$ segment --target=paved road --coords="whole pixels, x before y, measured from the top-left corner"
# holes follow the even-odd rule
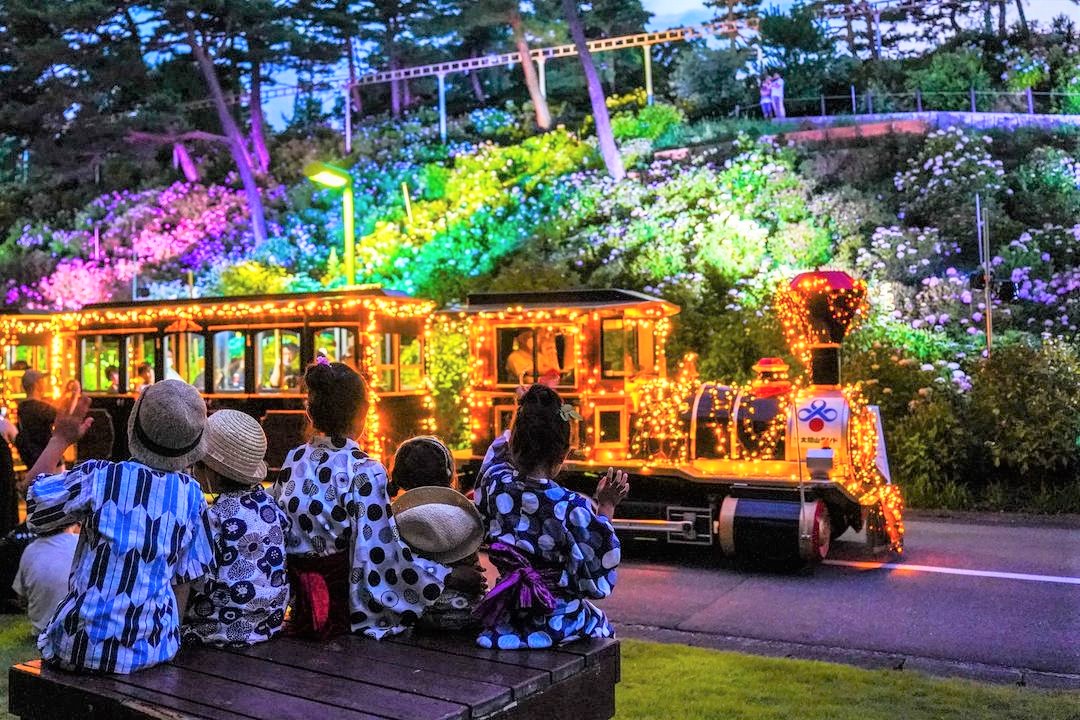
[[[1006,681],[1015,680],[1027,670],[1076,676],[1049,680],[1065,686],[1080,686],[1080,530],[1048,527],[1020,527],[941,521],[908,521],[903,564],[926,566],[924,570],[874,569],[844,565],[821,565],[811,573],[784,575],[739,570],[711,559],[709,552],[662,553],[627,549],[615,594],[602,604],[613,620],[625,626],[627,634],[754,650],[754,642],[740,644],[740,637],[780,643],[759,643],[765,652],[840,659],[865,651],[862,664],[913,667],[951,675],[951,664],[981,664],[981,672],[963,673]],[[829,558],[842,562],[859,557],[847,535],[835,544]],[[974,571],[970,574],[943,574],[940,569]]]

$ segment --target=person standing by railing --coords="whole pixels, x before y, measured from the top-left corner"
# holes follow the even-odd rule
[[[777,74],[771,78],[769,85],[773,112],[773,116],[777,119],[782,119],[786,118],[786,111],[784,103],[784,81],[781,75]]]
[[[760,84],[760,106],[765,120],[773,118],[773,103],[771,95],[771,78],[767,76],[762,76]]]

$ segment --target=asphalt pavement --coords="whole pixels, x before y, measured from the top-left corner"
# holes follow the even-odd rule
[[[1080,689],[1080,530],[1075,527],[1032,526],[945,520],[908,520],[904,556],[886,566],[863,553],[852,532],[836,541],[826,563],[808,571],[785,573],[739,568],[716,558],[714,550],[700,548],[672,550],[635,546],[626,548],[615,593],[601,604],[624,635],[759,653],[834,660],[866,666],[921,670],[932,674],[969,676],[984,680]]]

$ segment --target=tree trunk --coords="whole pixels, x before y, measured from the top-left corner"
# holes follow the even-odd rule
[[[998,33],[1000,37],[1005,37],[1007,33],[1007,23],[1006,12],[1007,0],[998,0]]]
[[[584,73],[590,98],[600,150],[609,174],[617,181],[625,178],[625,170],[614,139],[602,85],[587,45],[582,22],[578,9],[577,0],[562,0],[562,4],[573,40],[578,52]]]
[[[1015,0],[1015,4],[1017,9],[1022,34],[1026,37],[1030,33],[1023,5],[1023,0]]]
[[[879,59],[879,55],[876,38],[877,27],[876,26],[874,13],[870,10],[864,11],[864,17],[866,25],[868,47],[872,58],[876,60]]]
[[[187,181],[191,183],[197,183],[200,179],[199,172],[197,167],[183,143],[178,141],[173,144],[173,151],[174,167],[181,169]]]
[[[264,243],[267,237],[265,220],[260,191],[255,179],[251,158],[247,150],[245,140],[237,124],[229,111],[222,88],[218,80],[213,63],[197,39],[194,30],[188,28],[188,42],[205,80],[239,173],[245,192],[251,217],[253,235],[257,244]]]
[[[478,102],[482,103],[486,101],[486,96],[483,89],[477,70],[470,70],[468,74],[473,92]]]
[[[541,130],[546,131],[551,128],[552,122],[549,109],[540,87],[538,74],[532,60],[521,17],[515,5],[511,10],[508,19],[519,55],[527,89],[534,108],[536,123]]]
[[[270,156],[265,135],[265,125],[261,99],[261,63],[257,60],[252,60],[251,82],[249,103],[251,130],[251,143],[257,163],[256,167],[260,175],[269,172],[270,162]]]
[[[347,59],[349,83],[349,95],[353,109],[358,116],[363,115],[363,105],[359,87],[356,83],[356,72],[352,38],[349,37],[345,39],[345,47]]]

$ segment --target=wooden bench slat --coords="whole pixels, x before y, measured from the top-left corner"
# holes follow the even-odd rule
[[[306,696],[291,693],[283,681],[277,690],[261,685],[245,682],[243,677],[230,676],[226,678],[194,668],[179,666],[171,663],[124,676],[124,682],[151,692],[180,698],[201,697],[213,700],[215,704],[231,712],[254,717],[267,717],[267,712],[272,709],[273,720],[310,720],[314,718],[329,717],[353,720],[385,720],[375,714],[338,706],[333,703],[314,699],[322,694]],[[243,685],[242,692],[238,692],[238,685]]]
[[[475,659],[469,662],[461,662],[460,657],[435,650],[387,641],[369,642],[362,637],[344,636],[327,645],[326,649],[336,652],[344,652],[350,657],[361,657],[372,663],[384,662],[416,669],[422,669],[464,679],[477,680],[510,688],[515,699],[520,699],[548,687],[551,683],[551,674],[546,671],[484,659]]]
[[[492,660],[498,662],[549,671],[554,682],[563,680],[586,667],[583,656],[554,649],[522,651],[485,649],[475,645],[470,638],[450,634],[442,635],[415,633],[407,637],[395,638],[390,642],[437,650],[464,657]]]
[[[245,685],[257,687],[268,678],[278,677],[290,695],[314,699],[338,709],[372,713],[380,717],[396,720],[468,720],[470,713],[467,706],[433,698],[414,695],[398,690],[359,681],[340,678],[328,682],[325,674],[294,666],[286,672],[276,664],[263,659],[242,654],[223,653],[212,648],[184,648],[172,662],[173,666],[204,673]]]
[[[399,658],[399,664],[388,661],[372,662],[366,660],[370,647],[379,641],[354,637],[346,640],[356,642],[354,658],[364,657],[365,661],[343,660],[338,653],[325,652],[339,639],[326,644],[289,638],[277,638],[272,642],[260,643],[247,648],[228,650],[234,653],[255,657],[290,668],[303,668],[332,677],[364,682],[383,687],[467,706],[471,709],[472,716],[481,716],[489,714],[514,699],[511,688],[505,685],[469,678],[462,678],[439,671],[416,668],[411,658]]]
[[[71,718],[98,717],[119,720],[150,717],[178,717],[205,720],[261,720],[262,715],[240,715],[190,699],[176,698],[124,684],[118,677],[68,674],[41,666],[40,659],[15,665],[9,672],[9,709],[12,714],[43,719],[67,720]]]

